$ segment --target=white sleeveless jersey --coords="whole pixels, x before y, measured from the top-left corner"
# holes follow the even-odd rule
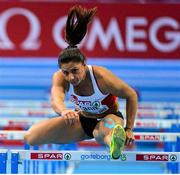
[[[80,96],[76,94],[75,95],[74,89],[72,84],[70,84],[70,90],[69,88],[70,96],[70,101],[74,103],[75,104],[75,108],[80,110],[83,111],[88,112],[94,114],[100,114],[105,112],[112,106],[116,103],[116,97],[110,94],[105,94],[107,95],[102,94],[102,93],[99,89],[97,84],[93,73],[93,69],[92,66],[88,65],[88,67],[90,74],[91,79],[94,91],[94,92],[95,93],[90,96]]]

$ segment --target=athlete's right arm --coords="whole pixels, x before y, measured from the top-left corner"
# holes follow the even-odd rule
[[[66,82],[64,77],[61,71],[58,71],[54,73],[52,81],[51,96],[51,100],[52,106],[55,112],[59,114],[62,114],[62,110],[63,111],[67,109],[65,104],[64,102],[65,96],[65,92],[67,89],[67,82]]]
[[[71,109],[66,108],[65,101],[64,103],[65,97],[65,93],[68,89],[68,84],[65,80],[64,76],[63,76],[62,72],[58,71],[53,75],[53,79],[51,93],[51,100],[52,106],[55,112],[62,116],[64,116],[65,122],[67,124],[72,125],[78,121],[79,119],[79,117],[78,112],[74,111]]]

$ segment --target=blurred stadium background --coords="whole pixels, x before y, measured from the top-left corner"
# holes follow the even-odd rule
[[[180,132],[180,33],[180,0],[87,0],[62,1],[57,0],[2,0],[0,3],[0,130],[26,130],[31,124],[36,122],[36,119],[41,119],[55,116],[50,104],[50,99],[51,79],[54,72],[58,70],[57,59],[59,52],[67,46],[64,40],[64,28],[68,9],[74,5],[81,5],[88,8],[96,6],[98,10],[97,16],[90,25],[88,32],[83,42],[80,46],[87,59],[87,64],[92,64],[105,66],[120,78],[135,88],[139,98],[139,108],[135,131],[150,132],[154,131],[159,132]],[[102,164],[82,162],[82,163],[72,165],[70,170],[63,172],[78,173],[120,173],[161,173],[173,173],[162,163],[145,163],[141,164],[113,163],[106,167]],[[164,151],[165,144],[157,142],[155,143],[136,143],[130,148],[125,148],[128,150],[139,150],[143,151],[148,150]],[[23,142],[10,139],[4,134],[0,134],[0,145],[2,149],[18,147],[20,150]],[[67,149],[106,149],[97,145],[92,142],[85,146],[79,145],[74,145]],[[124,113],[124,100],[119,99],[121,101],[120,106]],[[176,151],[179,151],[180,144],[176,142]],[[145,119],[149,119],[149,122],[141,122]],[[176,120],[171,124],[170,120]],[[67,164],[64,168],[67,170]],[[149,171],[149,167],[153,167]],[[72,106],[67,102],[70,107]]]

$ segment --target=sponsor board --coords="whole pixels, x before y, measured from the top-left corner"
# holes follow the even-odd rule
[[[70,160],[72,156],[70,153],[65,153],[64,156],[65,161],[66,160]]]
[[[98,3],[82,3],[80,4],[88,8],[96,6],[98,9],[98,14],[94,19],[90,25],[86,36],[83,41],[79,46],[88,57],[98,57],[131,58],[143,58],[173,58],[180,59],[180,47],[180,14],[179,12],[180,4],[152,3],[145,4],[119,3],[110,3],[106,4]],[[27,3],[22,1],[17,2],[13,3],[0,2],[0,46],[1,56],[35,56],[42,57],[46,56],[51,57],[57,57],[60,51],[66,47],[67,45],[64,39],[64,31],[66,23],[68,9],[75,4],[54,2],[49,6],[49,2],[40,2],[36,3],[32,2]],[[43,13],[50,14],[47,21],[47,16]],[[61,10],[59,10],[59,5],[61,6]]]
[[[136,157],[136,161],[163,161],[161,162],[165,161],[168,161],[169,159],[169,155],[167,154],[137,154]]]
[[[136,137],[135,135],[135,140],[143,140],[146,141],[144,140],[151,141],[160,141],[161,138],[160,135],[137,135]]]
[[[95,154],[82,154],[80,157],[82,161],[89,160],[112,160],[110,155],[108,154],[99,154],[93,153]],[[128,160],[127,159],[127,158],[126,154],[122,154],[119,159],[119,160],[124,161]]]
[[[170,160],[172,161],[176,161],[177,160],[177,156],[175,154],[171,154],[173,155],[170,155]]]
[[[122,154],[120,157],[120,158],[122,161],[126,161],[127,159],[127,158],[126,154]]]
[[[51,159],[52,160],[62,160],[63,158],[63,153],[31,153],[30,155],[30,159],[36,159],[47,160]]]
[[[80,157],[82,161],[87,160],[111,160],[111,159],[110,155],[106,154],[99,154],[93,153],[95,154],[82,154]]]

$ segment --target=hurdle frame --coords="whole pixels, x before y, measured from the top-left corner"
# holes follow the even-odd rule
[[[7,158],[8,150],[6,149],[0,149],[0,174],[5,174],[7,170]]]
[[[175,142],[178,140],[178,136],[180,139],[180,133],[174,132],[165,132],[161,133],[153,132],[134,132],[135,140],[137,142],[150,142],[148,141],[155,142]],[[28,131],[16,130],[0,130],[0,140],[17,140],[21,141],[24,140],[24,136],[27,132]],[[92,141],[94,139],[92,139],[88,141]]]
[[[11,167],[14,167],[11,169],[11,173],[18,173],[18,166],[19,162],[26,160],[27,161],[57,161],[63,162],[72,161],[95,161],[122,162],[156,162],[167,163],[171,163],[171,166],[170,166],[166,168],[170,168],[171,174],[172,173],[178,173],[178,163],[180,162],[180,152],[142,152],[136,151],[138,152],[132,151],[133,152],[125,151],[124,151],[118,160],[114,160],[112,159],[107,151],[68,151],[70,150],[62,151],[57,151],[53,150],[49,151],[31,150],[12,150],[10,151],[11,155]],[[177,166],[172,166],[172,164],[177,165]],[[34,165],[33,164],[33,169],[35,169]],[[36,173],[34,170],[33,171]]]
[[[157,162],[166,163],[167,170],[173,173],[177,174],[179,171],[178,169],[180,160],[180,152],[157,152],[129,151],[123,151],[122,154],[118,160],[113,160],[110,156],[108,151],[76,151],[66,150],[60,151],[52,150],[46,151],[48,150],[29,150],[9,149],[11,150],[4,149],[0,149],[0,174],[6,174],[8,169],[12,174],[18,174],[19,172],[19,164],[22,164],[22,170],[24,167],[24,173],[30,173],[30,169],[32,169],[33,173],[37,174],[39,171],[39,161],[51,161],[51,165],[54,166],[51,170],[54,174],[55,173],[55,169],[56,163],[64,163],[60,165],[62,165],[67,164],[64,162],[85,161],[93,161],[120,162]],[[10,165],[6,163],[10,161]]]

